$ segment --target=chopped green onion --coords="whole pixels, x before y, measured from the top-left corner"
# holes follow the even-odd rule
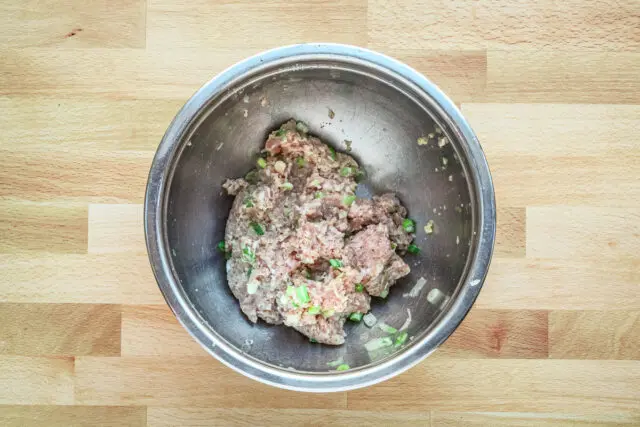
[[[251,265],[250,265],[247,271],[247,277],[249,278],[251,275],[253,270],[253,266]]]
[[[306,286],[300,286],[296,288],[296,294],[300,303],[304,304],[309,302],[311,300],[310,299]]]
[[[389,337],[382,337],[371,340],[365,344],[365,347],[369,353],[383,348],[389,347],[393,345],[393,340]]]
[[[293,184],[289,182],[285,182],[279,186],[285,190],[285,191],[289,191],[293,189]]]
[[[355,286],[355,291],[358,292],[362,292],[364,291],[364,287],[363,284],[359,283],[358,282]]]
[[[320,185],[320,181],[316,179],[314,180],[310,183],[310,186],[315,187],[319,187]]]
[[[354,177],[356,182],[359,183],[363,181],[366,177],[366,176],[365,172],[361,169],[358,169],[355,174]]]
[[[382,322],[381,322],[377,324],[379,328],[386,333],[390,334],[394,334],[397,333],[397,329],[393,327]]]
[[[219,251],[225,253],[227,252],[226,245],[225,241],[223,240],[218,243],[217,247]]]
[[[312,315],[316,315],[321,313],[321,307],[317,306],[313,306],[308,309],[308,313]]]
[[[389,291],[390,290],[386,289],[384,290],[380,293],[380,297],[384,299],[388,296],[389,292]]]
[[[348,177],[349,176],[353,173],[353,169],[350,167],[343,167],[340,171],[340,175],[344,177]]]
[[[257,180],[257,171],[254,169],[250,170],[245,176],[245,180],[250,183],[255,183]]]
[[[286,295],[293,298],[294,297],[296,292],[294,287],[292,286],[287,286],[286,291]]]
[[[402,225],[403,228],[406,232],[411,233],[415,231],[415,222],[412,220],[408,218],[407,218],[403,220]]]
[[[417,246],[413,244],[410,244],[407,249],[408,252],[412,254],[417,254],[420,252],[420,248]]]
[[[317,343],[319,341],[315,340],[317,339],[311,338],[310,337],[309,342],[313,343]]]
[[[263,228],[260,224],[255,222],[251,222],[250,225],[251,227],[256,233],[257,234],[261,236],[265,233]]]
[[[343,197],[342,202],[344,205],[349,206],[356,200],[356,196],[354,195],[348,195]]]
[[[314,198],[316,199],[320,199],[324,197],[324,193],[319,191],[314,194]]]
[[[246,196],[244,200],[244,206],[248,208],[253,207],[254,207],[254,205],[253,200],[251,196]]]
[[[405,343],[406,339],[407,341],[408,333],[406,332],[407,331],[403,332],[397,336],[394,345],[394,347],[398,347]]]
[[[255,253],[249,247],[245,246],[242,249],[242,259],[246,262],[252,264],[255,262]]]
[[[360,322],[362,319],[364,315],[363,313],[355,312],[349,316],[349,320],[357,322]]]
[[[391,249],[395,251],[397,247],[397,243],[393,242],[391,242],[390,247]]]
[[[296,124],[296,129],[300,132],[304,134],[308,133],[309,132],[309,128],[304,122],[300,121],[299,120]]]
[[[298,157],[296,160],[297,165],[300,167],[304,167],[306,165],[306,161],[304,157]]]
[[[275,133],[276,136],[281,137],[286,135],[286,130],[282,128],[279,128]]]
[[[326,318],[333,316],[335,314],[335,310],[333,309],[329,309],[325,310],[322,310],[322,315]]]
[[[423,136],[417,139],[417,144],[421,146],[423,145],[427,145],[428,143],[428,139]]]
[[[341,260],[335,259],[330,259],[329,262],[332,267],[337,269],[343,267],[343,263]]]
[[[286,293],[286,294],[292,301],[292,305],[296,308],[300,307],[299,306],[296,301],[296,288],[292,286],[287,286]]]
[[[247,284],[247,293],[251,295],[256,293],[258,289],[258,282],[252,281]]]
[[[347,364],[340,364],[336,369],[336,371],[345,371],[350,369],[350,366]]]
[[[262,158],[258,158],[257,161],[257,166],[258,166],[263,169],[267,166],[267,164],[266,160]]]
[[[424,227],[424,230],[426,234],[432,234],[434,231],[434,221],[430,219]]]
[[[330,152],[330,157],[334,160],[336,160],[336,153],[335,149],[331,146],[328,146],[328,148]]]

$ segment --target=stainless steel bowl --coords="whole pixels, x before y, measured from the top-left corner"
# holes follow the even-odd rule
[[[200,89],[180,110],[161,141],[150,171],[145,202],[145,229],[150,260],[161,291],[180,322],[206,350],[228,366],[252,378],[278,387],[308,391],[336,391],[361,387],[385,380],[410,368],[435,350],[459,325],[479,293],[490,262],[495,234],[495,200],[489,169],[476,136],[453,103],[429,80],[404,64],[377,53],[352,46],[329,44],[307,44],[280,48],[257,55],[227,69]],[[293,329],[248,321],[227,287],[224,258],[215,247],[222,238],[232,201],[220,188],[225,178],[242,176],[251,169],[268,133],[291,117],[305,121],[316,136],[344,151],[346,140],[352,141],[352,153],[366,169],[369,179],[359,188],[360,193],[395,191],[419,225],[416,242],[423,249],[418,256],[406,256],[412,273],[394,286],[385,302],[374,301],[372,311],[379,320],[399,328],[411,314],[408,345],[382,355],[370,355],[362,344],[384,332],[361,324],[348,323],[346,344],[336,347],[314,344]],[[451,142],[441,148],[435,141],[419,146],[416,140],[433,132],[436,123]],[[417,297],[406,296],[421,276],[428,281]],[[338,372],[327,364],[342,358],[352,369]],[[446,298],[430,302],[426,296],[436,287]],[[436,231],[428,236],[421,226],[433,219]]]

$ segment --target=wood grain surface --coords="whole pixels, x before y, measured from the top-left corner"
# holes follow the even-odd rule
[[[627,426],[640,424],[640,1],[544,0],[273,0],[90,0],[10,0],[0,3],[0,337],[0,426],[327,426]],[[142,205],[148,169],[158,142],[176,111],[199,86],[233,62],[268,48],[312,40],[363,45],[401,59],[429,77],[457,102],[479,137],[492,170],[498,203],[498,229],[494,260],[484,288],[469,316],[440,350],[410,371],[379,385],[347,393],[307,395],[265,386],[239,375],[207,355],[180,326],[160,296],[148,263],[142,231]]]

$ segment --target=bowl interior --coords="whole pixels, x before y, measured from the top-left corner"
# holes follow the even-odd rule
[[[454,295],[464,274],[471,248],[473,225],[473,190],[467,180],[464,152],[446,123],[411,93],[412,89],[373,70],[329,60],[311,60],[304,62],[275,65],[235,82],[230,90],[210,102],[182,142],[172,168],[166,199],[165,234],[174,272],[186,296],[204,321],[219,338],[259,362],[282,368],[310,372],[325,372],[336,369],[327,364],[341,358],[353,368],[378,363],[409,347],[426,333]],[[352,154],[366,170],[368,176],[357,191],[364,197],[385,192],[396,192],[418,225],[416,243],[422,250],[418,255],[407,255],[405,259],[411,267],[411,273],[392,287],[387,299],[372,298],[372,313],[381,321],[398,329],[411,316],[408,332],[412,341],[403,349],[391,349],[371,355],[363,345],[371,339],[387,335],[380,329],[367,327],[362,323],[347,322],[346,344],[336,347],[314,344],[293,329],[248,321],[227,286],[224,258],[215,245],[224,238],[225,224],[233,200],[220,187],[226,178],[243,176],[252,168],[268,133],[292,117],[306,122],[313,133],[340,151],[346,150],[346,140],[351,141]],[[417,139],[435,132],[435,119],[452,141],[441,148],[433,138],[428,145],[417,145]],[[434,287],[448,298],[431,304],[426,297]],[[427,283],[417,297],[406,296],[422,276]],[[434,220],[434,234],[426,234],[423,226],[430,220]]]

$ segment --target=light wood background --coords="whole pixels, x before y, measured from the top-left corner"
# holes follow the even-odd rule
[[[293,0],[264,2],[245,0],[3,0],[0,11],[0,425],[93,426],[365,425],[478,426],[640,425],[640,2],[636,0],[472,0]],[[400,58],[427,75],[459,104],[481,140],[494,176],[498,205],[498,237],[490,275],[472,312],[442,349],[412,370],[380,385],[348,393],[311,395],[279,390],[249,380],[218,363],[189,338],[166,307],[149,269],[142,231],[142,201],[148,169],[157,144],[176,111],[201,84],[232,63],[269,47],[307,41],[342,42],[366,46]]]

